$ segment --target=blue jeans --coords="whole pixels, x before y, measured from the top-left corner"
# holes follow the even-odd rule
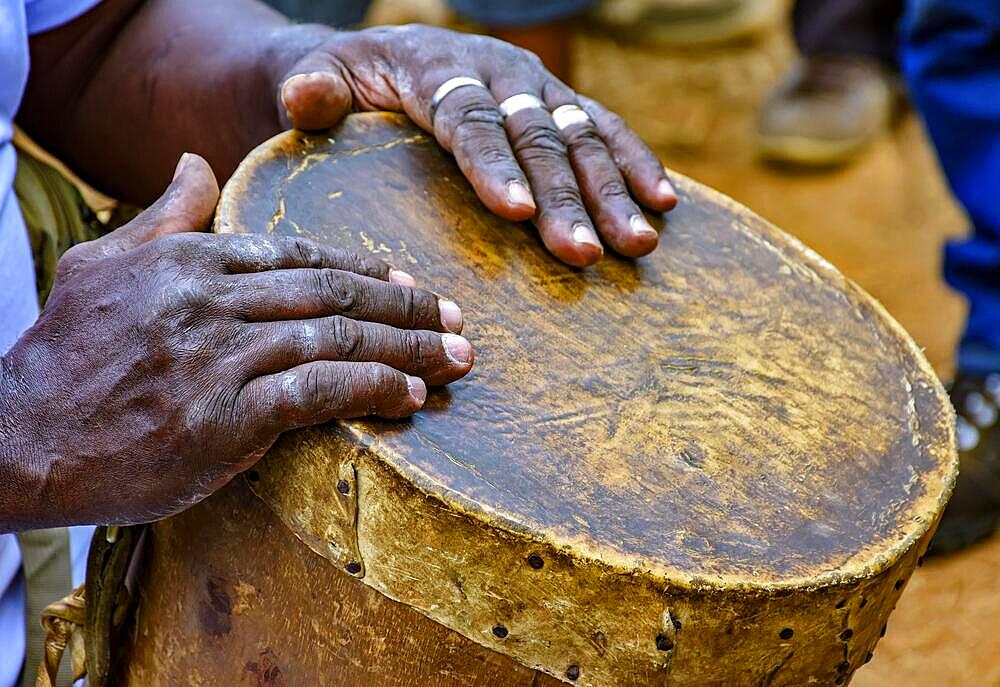
[[[966,210],[973,227],[968,239],[949,243],[945,248],[944,271],[947,282],[966,296],[970,308],[966,328],[958,348],[958,370],[968,373],[1000,372],[1000,0],[909,0],[902,27],[901,66],[911,90],[912,98],[923,117],[952,190]]]

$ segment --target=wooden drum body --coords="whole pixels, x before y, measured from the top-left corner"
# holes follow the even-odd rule
[[[354,115],[323,136],[285,132],[252,153],[224,189],[215,229],[301,236],[384,258],[461,303],[478,363],[467,379],[431,393],[425,410],[408,422],[350,421],[285,435],[257,467],[190,511],[156,525],[149,533],[128,660],[121,667],[126,684],[453,686],[462,685],[842,685],[869,659],[903,587],[925,550],[958,472],[949,400],[917,347],[877,303],[811,251],[726,198],[678,175],[680,205],[664,222],[659,250],[635,262],[611,258],[583,272],[563,266],[546,254],[531,229],[494,217],[482,207],[448,155],[399,115]]]

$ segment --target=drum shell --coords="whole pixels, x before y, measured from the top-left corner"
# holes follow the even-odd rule
[[[192,683],[267,673],[283,684],[382,685],[445,685],[546,684],[554,678],[587,686],[674,685],[758,685],[845,684],[852,672],[869,660],[889,615],[928,540],[925,536],[903,557],[870,578],[813,586],[807,581],[770,590],[727,588],[705,580],[692,586],[672,586],[643,571],[602,566],[533,538],[456,513],[403,478],[374,454],[344,441],[345,450],[331,453],[313,429],[286,436],[257,469],[189,512],[155,525],[147,551],[127,684],[142,685]],[[324,559],[321,542],[301,542],[248,487],[267,493],[270,481],[301,478],[303,472],[337,475],[340,462],[351,463],[357,475],[360,551],[366,562],[364,583]],[[311,479],[310,483],[337,489],[334,480]],[[318,493],[298,493],[302,503],[313,503]],[[428,608],[432,620],[415,611]],[[568,680],[575,665],[580,677]]]

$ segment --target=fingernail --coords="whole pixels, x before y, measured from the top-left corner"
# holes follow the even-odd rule
[[[397,284],[412,287],[416,285],[414,277],[404,271],[396,269],[391,269],[389,273],[389,282]]]
[[[598,238],[593,229],[583,224],[578,224],[574,226],[573,239],[577,244],[587,244],[595,247],[603,252],[603,248]]]
[[[676,199],[676,191],[666,178],[660,180],[657,186],[657,193],[665,198],[671,198]]]
[[[283,101],[285,100],[290,90],[295,88],[296,85],[304,82],[312,75],[302,74],[297,74],[287,79],[282,85],[281,92]]]
[[[512,180],[507,183],[507,193],[509,201],[513,204],[530,207],[535,210],[536,206],[531,193],[525,184],[517,180]]]
[[[297,74],[287,79],[281,87],[281,97],[287,109],[288,105],[287,99],[290,91],[302,84],[312,81],[327,78],[326,72],[312,72],[305,74]]]
[[[443,334],[441,337],[446,354],[451,361],[460,364],[466,364],[472,360],[472,348],[470,343],[463,337],[453,334]]]
[[[439,299],[439,308],[442,323],[447,330],[458,333],[462,330],[463,322],[463,315],[461,310],[457,304],[449,300],[443,299]]]
[[[421,378],[413,376],[406,375],[409,393],[409,394],[421,407],[424,403],[427,396],[427,388],[425,383]]]
[[[173,175],[172,181],[177,179],[182,173],[192,156],[188,152],[183,153],[178,162]]]
[[[658,236],[655,230],[641,214],[635,214],[630,217],[629,220],[630,227],[633,233],[640,236]]]

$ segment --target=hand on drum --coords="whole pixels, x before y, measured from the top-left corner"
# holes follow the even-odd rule
[[[535,55],[496,39],[422,26],[405,26],[326,35],[280,79],[279,106],[290,124],[306,130],[330,127],[351,109],[403,111],[452,153],[484,204],[492,211],[510,220],[533,220],[547,249],[560,260],[581,268],[602,258],[604,244],[624,256],[639,257],[655,249],[659,235],[644,217],[639,204],[657,213],[673,208],[677,199],[663,168],[651,150],[618,117],[593,100],[580,96],[549,73]]]
[[[182,159],[172,184],[156,203],[127,225],[101,239],[72,248],[60,261],[56,284],[41,318],[3,359],[1,384],[0,415],[17,431],[5,434],[4,454],[11,453],[27,478],[0,501],[0,530],[76,522],[141,522],[187,508],[254,463],[284,430],[341,418],[371,415],[393,418],[411,415],[423,405],[429,384],[447,384],[468,373],[475,357],[469,342],[461,336],[462,314],[457,305],[413,286],[413,278],[382,263],[303,240],[206,233],[218,198],[218,186],[206,161],[190,154]],[[32,509],[36,503],[49,503],[53,511],[42,521]]]

